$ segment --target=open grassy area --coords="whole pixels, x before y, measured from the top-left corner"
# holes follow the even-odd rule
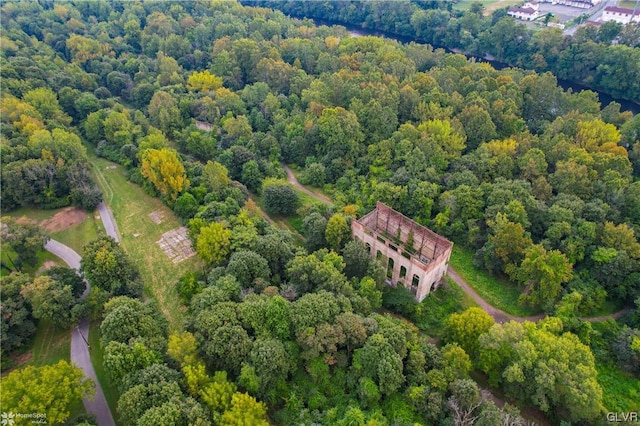
[[[634,7],[638,10],[640,10],[640,1],[623,0],[617,2],[617,6],[623,8],[634,9]]]
[[[44,232],[51,237],[70,247],[80,254],[84,245],[97,237],[99,233],[104,234],[104,230],[101,226],[99,216],[96,220],[97,212],[87,213],[85,218],[80,223],[76,223],[63,230],[55,232]],[[15,219],[24,222],[32,223],[43,228],[45,222],[57,215],[61,215],[66,208],[62,208],[49,210],[45,210],[32,207],[26,208],[26,207],[11,211],[5,217]]]
[[[527,316],[537,314],[539,312],[527,307],[519,306],[518,301],[522,289],[506,280],[491,275],[486,271],[476,268],[473,264],[473,255],[472,251],[458,245],[454,245],[453,251],[450,260],[450,264],[457,273],[486,301],[493,306],[510,314],[518,316]]]
[[[110,205],[116,220],[121,237],[121,245],[140,270],[146,293],[156,300],[162,312],[168,318],[170,331],[175,331],[183,328],[182,306],[174,285],[180,276],[187,271],[201,268],[202,264],[197,255],[176,264],[172,262],[156,243],[165,232],[180,227],[180,223],[171,210],[158,199],[145,193],[141,187],[127,180],[124,168],[109,161],[92,156],[93,171],[104,195],[105,201]],[[163,217],[160,224],[156,224],[148,215],[153,212],[159,212]]]
[[[100,345],[99,326],[99,322],[92,322],[90,326],[88,339],[90,347],[90,356],[93,367],[108,404],[113,417],[117,425],[122,424],[119,420],[116,409],[118,400],[120,395],[116,389],[111,383],[103,364],[103,351]]]
[[[603,390],[603,402],[607,411],[622,412],[636,411],[640,410],[640,381],[628,374],[613,366],[596,364],[598,375],[597,380]]]
[[[94,213],[89,213],[84,221],[67,229],[51,234],[51,237],[70,247],[82,256],[83,252],[83,247],[89,242],[95,239],[100,235],[106,234],[101,224],[99,217],[96,219],[97,212]]]
[[[35,366],[49,365],[54,364],[61,360],[70,361],[70,346],[71,334],[70,330],[58,328],[48,321],[39,321],[37,330],[32,347],[32,358],[28,363]]]
[[[469,10],[473,3],[480,2],[484,7],[484,13],[488,15],[494,11],[501,8],[512,6],[524,3],[524,0],[459,0],[458,2],[454,3],[453,7],[454,9],[464,11]]]

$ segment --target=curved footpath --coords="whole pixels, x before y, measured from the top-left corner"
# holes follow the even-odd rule
[[[491,305],[478,295],[468,283],[449,265],[447,274],[457,284],[486,312],[492,317],[496,323],[502,324],[511,320],[519,322],[529,321],[534,322],[545,318],[547,314],[541,314],[525,317],[514,316],[503,311]],[[314,192],[300,184],[287,164],[282,165],[287,174],[287,182],[306,194],[321,202],[333,206],[334,204],[330,199],[323,195]],[[590,318],[581,318],[585,321],[590,322],[600,322],[609,319],[617,319],[621,317],[631,309],[626,308],[618,312],[608,315]]]
[[[70,354],[71,362],[82,369],[86,377],[93,379],[96,386],[96,392],[93,399],[83,399],[83,403],[88,413],[94,415],[99,426],[115,426],[115,423],[91,362],[89,351],[89,346],[87,340],[89,333],[89,322],[87,318],[83,318],[73,330],[71,337],[71,349]],[[71,268],[79,272],[81,256],[71,248],[55,240],[51,239],[45,244],[45,249],[60,258]],[[81,297],[86,297],[90,290],[90,284],[85,280],[86,288]]]
[[[113,238],[116,242],[120,241],[118,229],[117,224],[113,215],[109,207],[108,208],[103,200],[97,207],[100,216],[104,226],[107,235]]]
[[[304,185],[300,184],[292,171],[288,165],[282,164],[283,167],[286,172],[287,176],[287,182],[306,194],[323,203],[332,206],[334,205],[333,201],[327,197],[321,194],[319,194],[308,189]]]

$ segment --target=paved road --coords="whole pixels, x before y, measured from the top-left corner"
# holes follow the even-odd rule
[[[292,171],[287,165],[283,164],[283,168],[284,168],[287,174],[287,181],[301,191],[323,203],[333,206],[334,204],[331,199],[321,194],[319,194],[308,189],[304,186],[299,183]]]
[[[89,333],[89,322],[86,318],[81,320],[78,326],[73,329],[71,339],[71,352],[70,354],[71,362],[82,369],[86,377],[93,379],[96,385],[96,392],[93,399],[83,399],[83,403],[88,413],[95,415],[97,422],[99,426],[114,426],[115,423],[103,392],[97,378],[90,359],[88,342],[86,340]],[[51,239],[45,244],[45,249],[61,259],[70,267],[76,270],[79,270],[81,258],[79,254],[69,247],[55,240]],[[86,288],[81,297],[86,297],[90,290],[90,284],[85,280]]]
[[[119,234],[116,222],[110,209],[106,206],[104,202],[101,202],[97,208],[106,231],[107,235],[113,238],[117,242],[121,241],[120,240]]]

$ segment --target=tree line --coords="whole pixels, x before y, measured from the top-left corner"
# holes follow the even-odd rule
[[[598,26],[592,25],[582,26],[571,36],[562,35],[562,30],[555,28],[528,28],[507,15],[507,8],[499,9],[488,16],[483,13],[484,8],[481,3],[474,3],[467,11],[454,11],[451,7],[451,2],[423,2],[406,0],[389,2],[344,1],[328,3],[267,0],[243,3],[278,9],[293,16],[306,17],[340,23],[380,31],[426,42],[436,46],[444,46],[451,49],[459,49],[466,53],[483,57],[490,55],[500,62],[540,72],[550,71],[560,78],[602,91],[615,97],[640,102],[640,48],[640,29],[633,23],[625,25],[611,21]]]

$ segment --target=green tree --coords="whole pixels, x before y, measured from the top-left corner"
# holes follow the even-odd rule
[[[494,322],[491,316],[490,316],[480,308],[472,307],[459,314],[455,313],[448,317],[445,322],[445,334],[447,342],[456,342],[468,354],[475,359],[478,354],[478,338],[490,329]]]
[[[72,366],[67,362],[62,360],[55,364],[39,367],[29,366],[13,371],[3,378],[0,399],[3,411],[18,413],[39,413],[46,414],[46,419],[48,423],[56,424],[63,423],[69,418],[71,408],[80,402],[83,398],[90,397],[94,391],[94,383],[90,380],[86,380],[81,369]]]
[[[231,182],[226,167],[217,162],[208,161],[206,165],[204,166],[202,174],[202,181],[209,191],[211,191],[216,194],[220,194],[222,190],[228,187]]]
[[[81,262],[81,270],[83,274],[90,283],[108,292],[113,296],[124,295],[139,296],[142,291],[142,285],[139,274],[137,269],[120,246],[111,237],[102,237],[88,243],[84,248],[84,255]]]
[[[2,357],[3,367],[9,353],[23,345],[35,333],[36,329],[31,312],[31,308],[29,304],[21,294],[21,289],[30,282],[30,278],[27,274],[15,273],[0,278],[0,285],[2,289],[2,295],[1,308],[3,313],[1,317],[0,340],[2,343]]]
[[[541,306],[545,311],[549,311],[553,308],[562,288],[562,284],[567,282],[573,277],[572,266],[564,254],[557,250],[548,251],[541,245],[533,245],[525,251],[525,257],[520,265],[514,275],[520,283],[526,286],[525,294],[521,297],[525,302],[533,306]]]
[[[206,263],[210,264],[219,263],[226,259],[230,248],[230,243],[231,231],[227,229],[221,223],[212,223],[201,228],[197,238],[196,249],[199,255]]]
[[[166,334],[164,319],[152,302],[144,303],[138,300],[125,297],[112,298],[105,306],[106,314],[100,326],[101,345],[106,346],[111,340],[127,344],[133,339],[144,343],[148,346],[159,351],[163,350],[165,342]]]
[[[497,324],[479,338],[480,351],[479,366],[488,375],[491,384],[509,384],[506,388],[509,396],[517,396],[546,412],[555,411],[560,419],[575,422],[586,421],[598,417],[602,412],[602,389],[598,383],[594,357],[589,348],[580,342],[577,336],[570,333],[558,334],[562,328],[562,323],[556,318],[550,318],[537,324],[526,322],[522,324],[511,321],[503,325]]]
[[[171,134],[171,130],[176,130],[180,128],[182,124],[182,118],[175,99],[171,94],[163,91],[157,91],[151,99],[148,107],[150,122],[156,127],[160,129],[166,134]]]
[[[373,334],[367,341],[362,348],[355,350],[353,361],[353,366],[356,372],[362,376],[371,378],[375,381],[383,395],[390,395],[400,388],[405,379],[403,372],[403,366],[402,359],[394,349],[387,339],[381,334]]]
[[[326,240],[325,236],[327,225],[327,219],[317,212],[313,212],[305,217],[302,224],[303,230],[303,234],[305,237],[305,246],[310,253],[325,247],[326,245]]]
[[[226,272],[236,277],[239,283],[245,288],[252,288],[257,280],[261,279],[267,282],[270,277],[270,269],[267,261],[262,256],[252,251],[244,250],[233,253],[229,261]]]
[[[264,201],[266,210],[271,214],[282,215],[292,215],[296,210],[298,202],[298,195],[294,189],[288,184],[285,182],[272,179],[265,179],[262,186],[262,194]]]
[[[342,214],[336,213],[328,220],[325,232],[325,238],[331,249],[339,253],[351,236],[351,229],[346,219]]]
[[[61,328],[68,328],[79,319],[80,315],[83,313],[82,306],[73,295],[72,287],[56,281],[48,276],[40,276],[22,288],[21,293],[26,300],[31,304],[34,318],[46,320]]]
[[[291,284],[302,294],[320,289],[339,292],[346,283],[346,279],[339,269],[328,259],[322,260],[316,253],[306,256],[296,256],[290,263],[287,269],[287,275]]]
[[[366,275],[372,262],[372,259],[366,245],[362,242],[358,240],[353,240],[346,243],[342,253],[345,264],[345,274],[349,279],[354,277],[361,279]]]
[[[129,374],[145,368],[163,362],[160,353],[150,349],[141,342],[136,342],[132,344],[127,344],[116,341],[110,341],[104,348],[104,366],[109,372],[109,376],[113,381],[116,386],[120,387],[123,383],[123,379]]]
[[[10,223],[2,230],[2,239],[6,246],[18,255],[10,259],[13,264],[16,268],[20,268],[24,265],[34,265],[37,260],[36,256],[39,251],[42,250],[44,245],[49,239],[37,226],[31,225],[21,225]]]
[[[136,385],[129,389],[119,397],[117,410],[119,415],[123,422],[127,424],[137,424],[138,420],[144,415],[146,411],[154,407],[160,406],[169,401],[180,398],[182,393],[177,382],[167,382],[163,381],[158,383],[153,383],[146,385]]]

